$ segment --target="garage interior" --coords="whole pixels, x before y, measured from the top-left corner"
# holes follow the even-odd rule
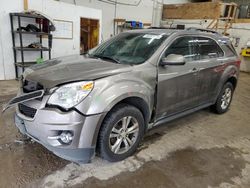
[[[20,77],[29,66],[46,63],[47,60],[78,54],[83,54],[114,36],[130,30],[157,28],[176,29],[199,28],[212,30],[229,37],[241,61],[239,79],[232,103],[228,112],[222,115],[211,113],[210,107],[177,119],[147,133],[135,154],[120,162],[109,162],[97,156],[88,164],[77,164],[60,158],[33,140],[29,140],[20,134],[14,123],[15,108],[11,108],[0,115],[0,187],[73,187],[96,188],[100,187],[121,188],[128,188],[132,187],[147,188],[250,188],[250,2],[246,0],[157,0],[65,0],[13,0],[13,1],[0,1],[0,108],[4,108],[8,101],[17,95]],[[36,25],[32,35],[27,34],[28,24]],[[55,31],[50,26],[52,22],[55,26]]]

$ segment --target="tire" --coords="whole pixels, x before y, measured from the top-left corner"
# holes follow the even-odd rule
[[[144,119],[142,114],[140,110],[133,106],[125,104],[118,104],[109,112],[105,118],[99,133],[98,142],[98,152],[102,158],[111,162],[121,161],[130,156],[135,152],[139,144],[143,137],[144,133]],[[128,131],[122,131],[126,129]],[[129,135],[129,131],[131,132]],[[127,124],[127,129],[126,127]]]
[[[231,103],[234,91],[234,88],[232,84],[233,83],[227,82],[223,87],[217,99],[215,104],[212,107],[213,111],[218,114],[222,114],[228,111],[229,108]]]

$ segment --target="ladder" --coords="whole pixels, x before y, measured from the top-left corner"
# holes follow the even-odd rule
[[[222,7],[224,4],[225,8],[225,13],[223,17],[213,19],[209,24],[207,27],[207,29],[211,29],[217,31],[220,29],[221,30],[223,30],[222,34],[225,35],[230,35],[227,33],[228,29],[232,28],[232,24],[233,24],[236,17],[237,5],[236,3],[221,3]]]

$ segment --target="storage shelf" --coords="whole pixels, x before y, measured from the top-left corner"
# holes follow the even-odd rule
[[[122,25],[118,25],[117,27],[127,29],[133,30],[140,29],[144,29],[139,27],[134,27]]]
[[[131,30],[144,29],[146,27],[150,27],[151,25],[151,23],[145,23],[139,22],[143,24],[143,26],[141,27],[138,26],[138,22],[140,21],[135,21],[133,22],[137,22],[136,27],[132,27],[131,25],[127,25],[126,23],[130,23],[132,21],[128,21],[125,19],[121,18],[117,18],[115,19],[114,20],[114,24],[113,22],[115,30],[115,34],[118,34],[119,32],[123,32],[124,29]]]
[[[51,34],[44,32],[34,32],[20,31],[14,31],[14,33],[21,34],[19,33],[23,34],[36,35],[51,35]]]
[[[44,48],[46,47],[42,48],[36,48],[22,47],[24,48],[20,47],[14,47],[15,50],[22,51],[48,51],[51,49],[48,48]]]
[[[48,53],[48,59],[51,59],[51,53],[52,39],[52,35],[49,26],[52,22],[42,15],[33,13],[18,12],[14,12],[9,14],[10,18],[11,28],[11,33],[12,37],[14,61],[15,69],[16,79],[20,77],[20,69],[24,72],[26,67],[36,64],[36,60],[26,61],[25,60],[25,55],[29,55],[33,52],[36,57],[36,58],[40,58],[43,59],[44,57],[44,52]],[[32,41],[28,40],[27,42],[27,38],[31,38],[27,36],[25,37],[26,42],[24,40],[24,35],[35,36],[34,39],[34,43],[38,42],[43,45],[43,41],[44,37],[49,39],[45,42],[48,42],[48,45],[44,45],[47,47],[34,48],[30,47],[24,45],[24,43],[30,43]],[[23,24],[28,25],[27,20],[31,24],[36,24],[41,32],[37,32],[29,31],[22,30]],[[44,28],[48,29],[48,32],[43,32]],[[27,18],[35,18],[33,19],[25,19]],[[36,19],[40,19],[39,23]],[[47,19],[47,22],[42,21]],[[17,45],[17,38],[19,42]],[[39,41],[37,41],[37,38],[39,38]],[[30,53],[25,53],[26,51]]]
[[[40,15],[25,13],[10,13],[11,16],[17,16],[31,18],[37,18],[44,19],[46,18]]]
[[[36,64],[36,62],[27,62],[21,63],[23,62],[18,62],[14,64],[19,67],[28,67],[32,65]]]

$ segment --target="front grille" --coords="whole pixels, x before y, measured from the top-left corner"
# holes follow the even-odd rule
[[[40,91],[37,91],[30,93],[19,96],[12,99],[9,103],[9,105],[12,105],[17,103],[22,102],[33,99],[42,97],[44,93],[44,91],[42,90],[38,90]]]
[[[19,105],[18,103],[19,110],[22,114],[28,117],[33,118],[34,118],[35,115],[37,111],[36,109],[29,107],[21,103]]]
[[[37,82],[33,81],[25,80],[23,84],[23,92],[26,93],[33,92],[35,91],[44,89],[42,85]]]

